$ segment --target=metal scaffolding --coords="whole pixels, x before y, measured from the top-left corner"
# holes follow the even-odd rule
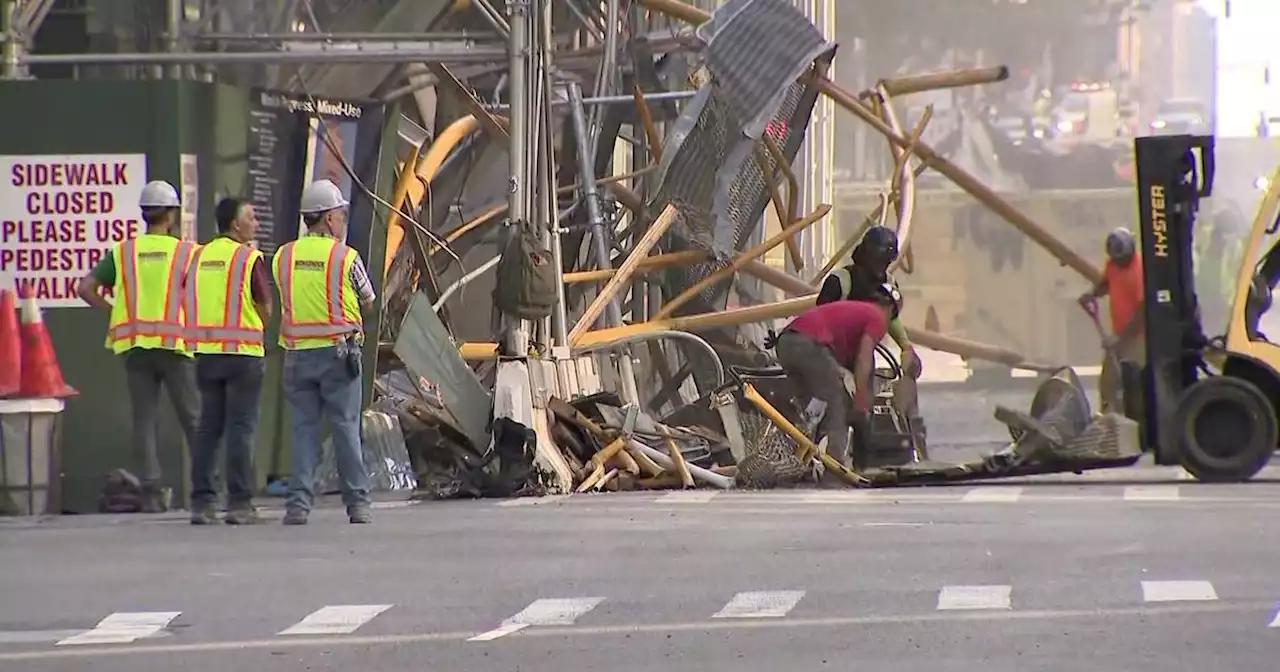
[[[801,151],[800,184],[792,196],[805,213],[830,200],[830,104],[816,115],[821,143],[808,148],[803,127],[773,152],[759,171],[733,133],[720,139],[735,156],[744,172],[689,164],[693,144],[684,141],[695,124],[755,124],[730,108],[741,103],[758,107],[759,120],[779,114],[807,126],[813,97],[749,100],[708,97],[705,68],[694,58],[661,59],[656,56],[705,47],[709,38],[728,46],[731,37],[713,38],[636,3],[536,0],[474,1],[460,10],[441,0],[406,3],[351,19],[314,0],[291,1],[266,14],[224,2],[185,3],[169,0],[150,26],[124,29],[152,36],[153,51],[63,54],[32,53],[33,39],[53,2],[0,0],[5,25],[0,74],[9,79],[26,77],[34,65],[149,66],[156,77],[219,77],[225,66],[257,68],[266,78],[278,65],[281,83],[307,75],[307,93],[338,98],[324,86],[342,80],[368,96],[392,101],[411,94],[401,109],[432,138],[461,113],[475,117],[474,130],[506,149],[505,180],[482,186],[461,177],[455,198],[503,199],[506,212],[495,220],[536,230],[566,275],[610,273],[628,277],[596,291],[581,284],[562,284],[562,298],[550,318],[537,322],[503,319],[494,332],[467,335],[566,361],[577,344],[572,336],[594,325],[575,325],[585,303],[601,302],[600,328],[619,329],[665,314],[662,302],[696,291],[698,310],[722,306],[730,291],[722,284],[704,288],[707,278],[721,278],[725,265],[713,258],[739,250],[758,237],[768,184],[791,170],[787,163]],[[612,364],[617,392],[629,403],[648,405],[663,395],[643,394],[652,384],[680,382],[670,369],[687,364],[689,359],[657,343],[592,350]],[[678,254],[697,264],[667,273],[618,266],[632,251],[645,245],[657,255]],[[714,201],[683,201],[681,171],[691,171],[719,194]],[[734,249],[706,250],[696,242],[710,227],[733,231]],[[830,0],[807,0],[796,14],[802,27],[807,17],[831,23]],[[645,234],[665,203],[673,207],[669,233],[646,241]],[[822,262],[826,241],[811,237],[796,264],[812,266]],[[483,276],[474,269],[491,266],[491,251],[458,273],[457,288]],[[427,203],[403,203],[442,234]],[[441,185],[451,179],[451,162],[432,169]],[[341,66],[316,85],[319,66]],[[793,89],[794,73],[786,73],[776,86]],[[717,58],[748,58],[750,49],[733,55],[723,49]],[[482,151],[459,146],[452,155]],[[628,171],[639,173],[627,180],[614,177]]]

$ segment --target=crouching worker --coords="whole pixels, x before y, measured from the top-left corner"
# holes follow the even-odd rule
[[[865,440],[868,429],[875,347],[886,334],[889,322],[896,318],[901,304],[900,294],[892,284],[883,284],[874,292],[869,301],[838,301],[816,306],[792,321],[777,338],[775,350],[779,363],[794,386],[797,400],[802,404],[814,399],[826,404],[817,439],[827,436],[827,452],[847,467],[853,466],[850,444],[850,430],[857,440]],[[846,368],[853,371],[855,383],[855,394],[852,403],[845,387],[843,372]]]

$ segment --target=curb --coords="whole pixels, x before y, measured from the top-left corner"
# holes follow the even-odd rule
[[[980,379],[975,380],[973,376],[962,380],[917,380],[918,389],[922,392],[927,390],[934,391],[982,393],[986,392],[1031,392],[1038,388],[1041,383],[1049,377],[1048,375],[1038,375],[1034,377],[1012,377],[997,379]],[[1100,376],[1096,375],[1078,375],[1082,384],[1087,390],[1096,387],[1096,381]]]

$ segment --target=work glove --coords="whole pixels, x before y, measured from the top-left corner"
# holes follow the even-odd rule
[[[903,351],[902,372],[905,377],[918,380],[922,374],[922,362],[914,347],[909,346]]]
[[[773,329],[769,329],[763,343],[765,349],[771,350],[776,347],[778,340],[778,334]]]
[[[1079,297],[1078,302],[1085,311],[1092,315],[1096,316],[1098,313],[1098,305],[1097,298],[1090,293],[1085,293]]]

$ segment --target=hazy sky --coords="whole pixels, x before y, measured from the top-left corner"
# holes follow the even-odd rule
[[[1280,105],[1275,93],[1280,82],[1280,42],[1276,38],[1276,29],[1280,24],[1280,0],[1231,0],[1231,18],[1222,18],[1224,0],[1199,0],[1200,5],[1219,18],[1217,41],[1218,47],[1218,67],[1217,134],[1225,137],[1254,135],[1260,110],[1272,115],[1280,115]],[[1273,86],[1264,85],[1263,70],[1269,64],[1277,71],[1273,73]]]

